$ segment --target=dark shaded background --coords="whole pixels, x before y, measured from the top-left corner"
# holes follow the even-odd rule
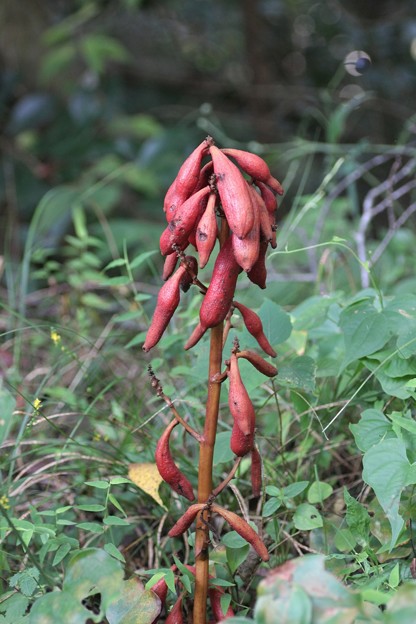
[[[49,190],[65,183],[83,188],[128,162],[135,166],[102,201],[103,212],[153,221],[161,218],[160,201],[180,161],[206,133],[212,133],[219,143],[249,145],[264,144],[272,166],[279,158],[279,178],[285,173],[286,146],[297,139],[309,139],[323,143],[353,145],[364,141],[376,144],[414,143],[414,109],[416,90],[416,3],[403,0],[328,0],[320,2],[281,0],[224,0],[211,3],[197,0],[143,0],[91,1],[3,0],[0,6],[0,117],[2,160],[0,179],[0,226],[8,235],[11,252],[17,254],[36,206]],[[373,60],[369,69],[359,77],[345,72],[344,59],[352,50],[364,50]],[[349,116],[333,130],[334,114],[344,105],[350,104]],[[319,185],[323,170],[318,159],[310,176],[311,187]]]

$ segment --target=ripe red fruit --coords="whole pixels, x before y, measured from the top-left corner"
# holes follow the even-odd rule
[[[265,545],[258,534],[254,530],[245,520],[236,514],[213,503],[212,507],[212,511],[222,516],[234,530],[242,536],[247,542],[251,544],[263,561],[269,561],[269,554]]]
[[[229,408],[235,423],[241,430],[245,436],[250,436],[254,430],[255,418],[255,411],[248,393],[242,381],[238,365],[238,361],[235,352],[230,357],[230,363],[228,372],[229,386],[229,391],[228,398]]]
[[[186,268],[181,265],[162,287],[159,292],[156,306],[148,332],[142,349],[146,352],[158,343],[164,332],[180,301],[180,283],[186,272]]]
[[[210,284],[204,297],[200,310],[200,322],[203,329],[214,327],[224,320],[230,308],[234,294],[238,276],[241,270],[235,259],[232,247],[231,237],[230,236],[220,250],[215,263]]]
[[[217,220],[215,212],[215,207],[217,198],[215,193],[211,193],[209,196],[206,208],[202,216],[197,225],[196,232],[196,246],[199,256],[199,264],[201,269],[205,266],[208,261],[215,244],[218,235]]]
[[[158,470],[164,481],[176,492],[191,501],[195,498],[192,486],[188,479],[183,474],[175,464],[171,455],[169,446],[170,436],[173,429],[179,422],[174,419],[166,428],[162,434],[157,444],[155,454],[155,459]]]
[[[215,146],[210,146],[210,152],[212,157],[216,179],[216,184],[220,198],[222,207],[229,226],[233,233],[240,238],[244,238],[249,233],[253,226],[254,222],[254,212],[251,199],[246,181],[240,171],[224,153]]]
[[[271,174],[269,167],[263,159],[257,155],[246,151],[230,148],[221,150],[223,153],[234,158],[239,166],[250,176],[255,180],[259,180],[265,183],[277,193],[280,195],[283,194],[283,190],[280,184]]]
[[[257,314],[242,304],[234,300],[234,306],[239,310],[243,317],[244,322],[247,329],[257,341],[260,346],[266,353],[272,357],[276,357],[276,353],[270,344],[264,333],[261,320]]]
[[[187,199],[175,212],[174,218],[170,222],[160,238],[160,248],[162,255],[167,255],[175,251],[174,246],[179,246],[181,249],[187,246],[189,236],[204,212],[210,191],[210,187],[207,185]]]
[[[169,188],[165,196],[164,204],[164,208],[168,222],[174,217],[178,207],[182,205],[194,192],[199,180],[202,159],[212,141],[212,137],[208,137],[197,146],[181,166],[175,179]]]

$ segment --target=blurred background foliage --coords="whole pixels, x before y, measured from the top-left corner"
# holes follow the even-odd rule
[[[212,3],[195,0],[53,0],[3,0],[0,6],[0,114],[2,165],[0,176],[0,230],[6,233],[9,258],[20,258],[28,227],[36,206],[49,190],[65,187],[66,193],[56,196],[54,222],[43,245],[56,247],[69,226],[74,197],[68,190],[89,194],[82,199],[87,212],[102,224],[111,222],[108,249],[121,252],[121,241],[154,243],[158,237],[161,199],[182,159],[207,132],[213,134],[217,141],[264,150],[272,167],[279,159],[278,177],[285,177],[295,156],[300,161],[305,152],[291,149],[296,139],[336,145],[400,145],[414,140],[414,104],[416,92],[416,6],[408,0],[329,0],[311,3],[305,0],[224,0]],[[372,58],[371,68],[362,75],[354,76],[345,71],[344,58],[354,50],[363,50]],[[322,159],[319,154],[313,160],[304,191],[315,189],[322,180]],[[290,185],[282,208],[287,211],[293,199]],[[301,175],[299,167],[291,176]]]

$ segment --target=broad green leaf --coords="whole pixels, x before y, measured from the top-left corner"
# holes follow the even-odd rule
[[[237,569],[243,562],[246,558],[250,548],[247,542],[245,545],[239,548],[226,548],[226,556],[228,565],[232,574],[234,574]]]
[[[24,613],[25,613],[29,604],[29,600],[28,597],[18,593],[13,593],[7,597],[3,594],[1,598],[0,607],[0,611],[5,613],[5,618],[0,620],[3,624],[20,624],[21,621],[28,621],[27,619],[23,620]]]
[[[214,465],[231,461],[233,459],[234,455],[230,447],[231,431],[224,431],[217,434],[214,451],[214,457],[213,461]]]
[[[68,563],[63,585],[64,591],[70,593],[80,601],[89,595],[95,590],[101,594],[101,605],[103,610],[106,610],[109,605],[120,596],[124,573],[122,564],[104,550],[93,548],[87,548],[73,555]]]
[[[160,613],[162,605],[160,600],[156,594],[150,590],[145,590],[142,583],[136,577],[123,582],[119,594],[118,599],[109,606],[106,611],[106,618],[110,624],[151,624],[157,618]]]
[[[290,361],[282,364],[279,368],[279,372],[276,379],[279,384],[285,385],[296,388],[305,390],[309,392],[313,392],[315,385],[316,366],[314,360],[308,356],[300,356]]]
[[[282,591],[278,599],[270,600],[265,597],[259,599],[255,608],[255,619],[258,624],[276,624],[277,620],[281,624],[309,624],[312,620],[312,603],[306,592],[300,587],[295,585],[288,588],[286,592]]]
[[[382,440],[379,444],[372,446],[363,456],[363,480],[372,487],[390,523],[392,533],[390,545],[390,549],[393,548],[404,525],[403,519],[399,513],[399,504],[402,491],[408,485],[416,483],[416,464],[411,465],[407,457],[405,445],[403,441],[396,438]]]
[[[270,343],[274,346],[283,342],[289,337],[292,330],[292,324],[289,315],[277,304],[267,299],[263,301],[263,302],[258,312],[262,322],[264,331]]]
[[[344,334],[345,354],[342,369],[352,362],[377,351],[383,347],[389,339],[391,335],[389,324],[383,314],[370,307],[369,308],[367,303],[349,307],[341,313],[340,326]]]
[[[309,481],[300,481],[291,484],[283,488],[283,494],[284,498],[293,498],[301,493],[308,487],[309,483]]]
[[[312,530],[323,526],[323,522],[322,517],[318,510],[313,506],[307,503],[301,503],[296,509],[295,513],[293,517],[293,522],[296,529],[301,530]]]
[[[347,511],[346,512],[346,522],[352,534],[359,544],[363,546],[367,544],[369,537],[370,521],[370,517],[365,507],[350,495],[346,488],[344,488],[344,500],[346,504]]]
[[[17,589],[25,596],[32,596],[38,586],[39,577],[40,573],[37,568],[31,567],[32,568],[27,568],[21,572],[14,575],[10,578],[9,582],[9,586]]]
[[[390,422],[382,412],[376,409],[370,408],[361,413],[361,417],[358,423],[349,425],[350,429],[354,435],[355,441],[359,449],[364,452],[373,446],[379,443],[383,438],[394,436]]]
[[[414,624],[415,618],[416,586],[412,583],[408,582],[399,587],[387,605],[385,615],[385,624]]]
[[[416,421],[411,418],[404,417],[401,413],[397,412],[392,412],[389,416],[390,419],[394,424],[416,436]]]
[[[265,503],[263,507],[263,511],[262,513],[263,517],[268,517],[274,514],[281,505],[282,501],[281,497],[280,499],[276,497],[273,497],[268,500]]]
[[[56,624],[57,620],[57,614],[59,614],[59,621],[68,624],[85,624],[91,613],[81,604],[81,600],[75,595],[68,591],[53,591],[37,599],[32,606],[29,616],[28,624]]]
[[[326,499],[332,494],[333,490],[332,486],[326,482],[318,481],[314,481],[310,486],[307,495],[307,499],[310,504],[322,503]]]

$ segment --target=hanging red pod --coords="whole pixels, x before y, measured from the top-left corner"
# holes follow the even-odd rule
[[[192,195],[176,210],[174,217],[169,223],[160,238],[160,247],[161,253],[165,256],[175,251],[175,246],[182,249],[187,246],[189,237],[203,213],[205,209],[210,191],[210,187],[208,185]]]
[[[164,201],[164,209],[168,221],[171,221],[178,207],[181,205],[194,193],[200,178],[200,172],[202,159],[207,152],[209,147],[213,141],[211,137],[206,137],[193,151],[184,162],[180,168],[176,177],[166,193]]]
[[[213,163],[216,180],[215,184],[219,194],[222,208],[231,231],[239,238],[244,238],[249,233],[253,226],[254,222],[254,212],[251,198],[248,190],[246,181],[238,167],[220,150],[215,146],[211,146],[210,151]]]
[[[177,537],[181,535],[191,526],[199,512],[206,507],[206,503],[197,503],[190,506],[181,517],[169,531],[168,533],[169,537]]]
[[[254,549],[263,561],[269,561],[269,554],[267,548],[258,534],[254,530],[245,520],[234,513],[221,507],[214,503],[212,506],[212,511],[222,516],[228,523],[232,529],[233,529],[247,541]]]
[[[165,623],[168,624],[184,624],[184,621],[182,611],[182,595],[177,598],[177,599],[167,617]]]
[[[251,282],[257,285],[262,289],[266,288],[267,271],[266,264],[266,256],[268,245],[268,241],[261,241],[260,244],[259,255],[255,263],[247,274],[247,275]]]
[[[231,354],[229,368],[228,372],[229,386],[228,400],[230,412],[236,424],[245,436],[250,436],[254,430],[255,424],[255,410],[248,393],[241,378],[236,353]]]
[[[204,268],[208,261],[218,236],[218,231],[217,220],[215,210],[217,198],[215,193],[211,192],[209,196],[206,208],[197,225],[196,230],[196,235],[195,239],[196,243],[196,247],[199,255],[199,264],[201,269]]]
[[[244,271],[249,272],[253,267],[257,261],[260,250],[260,215],[256,201],[253,195],[255,192],[250,185],[246,183],[252,200],[252,205],[254,213],[254,220],[252,228],[244,238],[238,238],[233,232],[232,237],[232,242],[233,252],[236,260],[239,265]]]
[[[249,453],[250,453],[253,448],[254,444],[254,426],[249,435],[244,435],[240,428],[236,422],[234,422],[230,441],[230,448],[233,453],[238,457],[243,457]]]
[[[242,315],[246,328],[253,336],[257,341],[259,345],[266,353],[272,357],[276,357],[276,353],[270,344],[264,333],[262,323],[260,317],[256,313],[237,301],[234,301],[234,306],[239,310]]]
[[[165,283],[162,287],[159,292],[155,309],[153,315],[152,320],[146,335],[145,341],[142,347],[143,351],[147,352],[158,343],[167,327],[180,301],[180,284],[186,272],[186,267],[180,266],[177,270]]]
[[[235,615],[233,609],[229,606],[227,609],[226,613],[223,613],[221,605],[221,598],[225,593],[223,589],[216,587],[212,587],[208,589],[208,593],[212,610],[216,623],[222,622],[227,619]]]
[[[238,359],[243,358],[250,362],[257,370],[266,376],[271,377],[275,377],[278,373],[277,368],[268,362],[261,356],[255,352],[250,350],[244,350],[240,351],[236,354]]]
[[[176,252],[171,252],[173,253],[166,255],[163,267],[162,279],[165,281],[172,275],[176,267],[178,259],[178,256]]]
[[[262,479],[262,459],[256,444],[251,451],[251,476],[252,492],[253,496],[257,498],[261,495]]]
[[[283,195],[283,189],[279,182],[273,177],[268,166],[264,160],[259,156],[250,152],[245,151],[232,148],[227,148],[220,150],[225,154],[232,157],[243,170],[251,177],[255,180],[259,180],[265,183],[279,195]]]
[[[219,251],[214,266],[211,281],[203,300],[200,310],[200,325],[205,329],[214,327],[224,320],[231,306],[236,286],[238,276],[241,270],[235,259],[232,247],[232,241],[230,236]]]
[[[266,207],[267,211],[273,213],[277,210],[278,206],[276,195],[270,188],[269,186],[258,180],[255,181],[256,185],[259,189],[262,198]]]
[[[172,457],[169,444],[171,432],[177,426],[178,422],[175,418],[166,428],[159,439],[156,447],[155,456],[155,461],[160,475],[167,484],[177,493],[187,498],[188,500],[193,501],[195,498],[192,486],[189,481],[176,465]]]

